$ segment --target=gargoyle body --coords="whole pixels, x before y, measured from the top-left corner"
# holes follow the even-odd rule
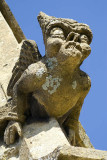
[[[70,140],[72,145],[76,145],[76,139],[73,137],[78,136],[78,122],[80,113],[84,99],[89,91],[91,84],[89,76],[87,74],[80,70],[80,66],[84,60],[90,54],[91,50],[90,45],[92,38],[92,33],[88,25],[82,24],[70,19],[57,18],[49,16],[41,12],[38,17],[38,20],[42,29],[45,47],[46,52],[44,57],[39,56],[38,62],[29,62],[33,63],[24,68],[22,72],[17,74],[15,73],[9,84],[8,89],[8,95],[12,95],[12,103],[15,113],[17,113],[19,120],[18,124],[10,122],[7,127],[5,131],[4,139],[7,144],[13,143],[15,139],[15,134],[16,130],[21,136],[21,129],[16,129],[19,122],[23,123],[30,113],[32,117],[36,119],[42,118],[46,119],[46,117],[55,117],[68,133],[68,136]],[[17,72],[17,67],[14,68],[15,72]],[[20,117],[24,117],[21,120]],[[18,127],[20,128],[20,124]]]

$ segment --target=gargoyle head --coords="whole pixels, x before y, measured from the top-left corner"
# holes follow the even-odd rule
[[[88,45],[91,43],[92,39],[92,33],[88,25],[80,23],[79,23],[76,21],[71,19],[57,18],[50,16],[49,16],[42,12],[40,12],[40,13],[38,16],[38,20],[40,25],[42,29],[45,47],[46,52],[46,56],[51,58],[52,57],[57,57],[58,61],[61,63],[73,64],[71,65],[73,66],[77,65],[76,66],[81,64],[86,57],[90,54],[91,50],[90,46]]]

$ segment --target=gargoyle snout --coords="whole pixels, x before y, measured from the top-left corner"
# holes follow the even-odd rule
[[[80,34],[74,32],[70,32],[67,37],[66,41],[70,41],[79,42]]]

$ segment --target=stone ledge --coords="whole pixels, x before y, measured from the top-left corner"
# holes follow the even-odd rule
[[[0,144],[0,160],[107,160],[107,151],[103,151],[97,150],[91,148],[75,147],[71,146],[68,141],[65,135],[60,127],[58,123],[55,119],[50,119],[50,121],[48,122],[37,122],[27,125],[24,126],[23,131],[23,138],[18,141],[20,142],[18,142],[13,145],[7,146],[2,142]]]
[[[61,148],[58,158],[58,160],[107,160],[107,151],[96,150],[94,149],[80,147],[76,147],[70,146],[71,147],[67,146],[64,146],[62,150]]]

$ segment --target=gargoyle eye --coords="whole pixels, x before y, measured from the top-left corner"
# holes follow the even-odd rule
[[[60,38],[64,40],[65,38],[63,30],[60,28],[53,28],[50,32],[50,36],[53,38]]]
[[[81,35],[80,38],[80,42],[83,43],[87,43],[88,45],[89,41],[89,40],[87,36],[85,35]]]

